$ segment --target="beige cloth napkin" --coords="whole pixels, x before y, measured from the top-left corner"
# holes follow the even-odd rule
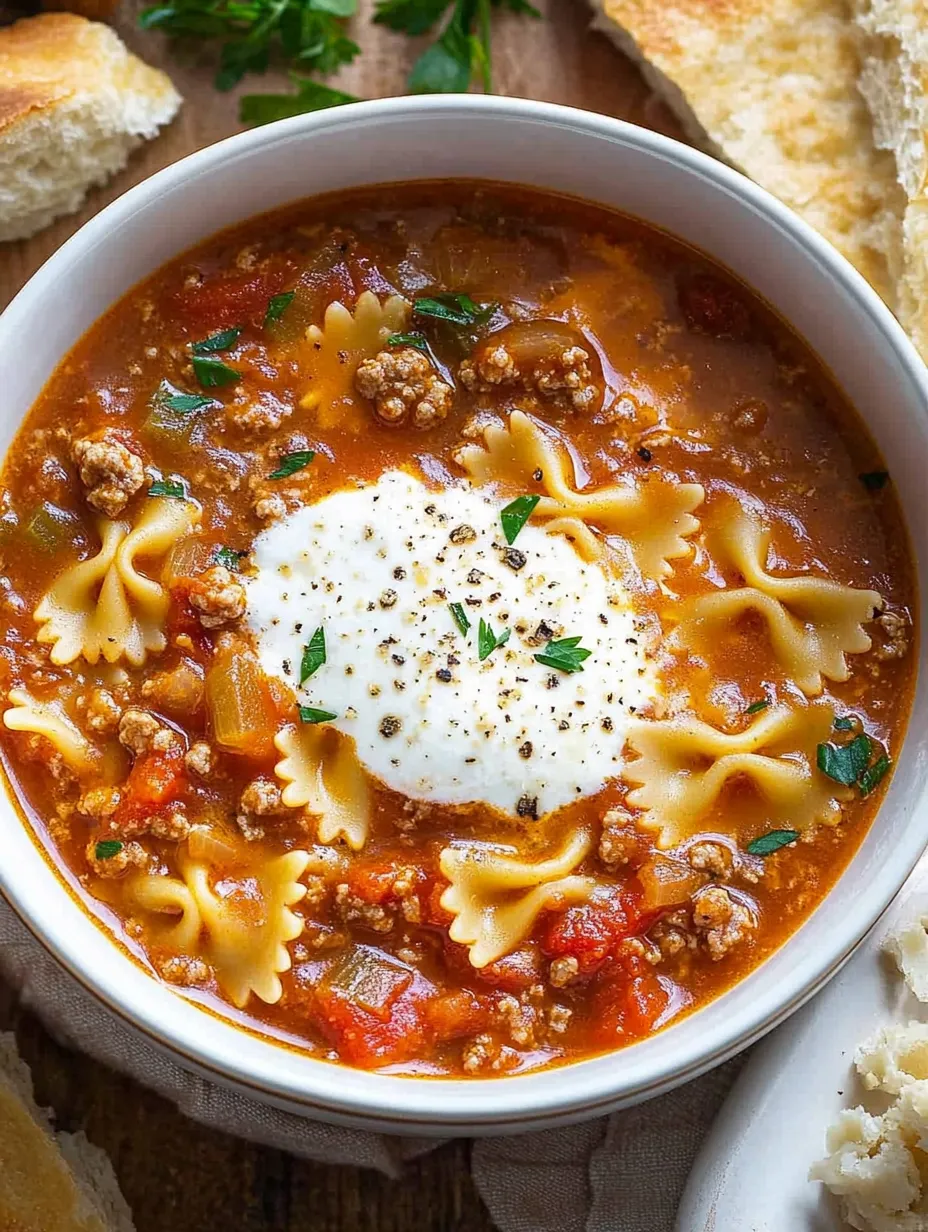
[[[675,1212],[694,1156],[741,1064],[740,1058],[677,1091],[627,1111],[581,1125],[522,1136],[475,1140],[472,1156],[474,1180],[500,1232],[672,1232]],[[159,1092],[197,1122],[250,1140],[324,1162],[369,1166],[396,1177],[405,1161],[431,1149],[442,1140],[393,1137],[332,1126],[279,1111],[189,1073],[132,1030],[75,982],[35,941],[4,901],[0,898],[0,974],[59,1039]]]

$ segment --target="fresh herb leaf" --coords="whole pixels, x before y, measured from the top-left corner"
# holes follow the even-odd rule
[[[748,706],[745,713],[748,715],[752,715],[760,712],[769,707],[771,703],[768,697],[757,701]]]
[[[311,463],[315,455],[313,450],[300,450],[282,455],[278,468],[270,473],[269,478],[274,479],[288,478]]]
[[[546,666],[569,673],[573,673],[584,670],[581,664],[592,654],[590,650],[580,647],[581,636],[572,637],[549,641],[544,651],[533,655],[536,661]]]
[[[241,123],[257,126],[298,115],[358,101],[357,97],[317,82],[293,75],[292,79],[299,86],[296,94],[253,94],[243,96],[240,101],[239,114]],[[351,59],[358,48],[346,39],[345,43],[353,49]]]
[[[866,489],[873,491],[880,490],[886,485],[889,480],[889,474],[885,471],[874,471],[860,474],[859,479]]]
[[[453,20],[434,44],[421,54],[414,64],[408,79],[409,91],[414,94],[427,93],[462,93],[467,91],[472,75],[473,44],[468,36],[463,33],[458,23]]]
[[[274,296],[269,301],[267,307],[263,324],[265,328],[269,325],[280,320],[284,313],[291,303],[295,295],[295,291],[287,291]]]
[[[238,570],[242,559],[248,554],[246,550],[236,550],[226,546],[218,546],[214,551],[212,557],[213,562],[221,565],[234,572]]]
[[[111,859],[119,853],[123,847],[123,843],[118,840],[100,840],[95,846],[95,858],[102,860]]]
[[[201,341],[192,344],[191,349],[192,354],[198,356],[210,355],[230,349],[238,339],[242,331],[241,327],[233,327],[218,332]]]
[[[497,307],[495,303],[478,306],[468,295],[448,293],[414,300],[413,309],[415,315],[429,317],[462,326],[470,326],[484,324],[491,318]]]
[[[535,495],[524,495],[514,500],[502,509],[500,519],[507,544],[512,545],[539,502],[541,496]]]
[[[427,354],[429,350],[427,341],[424,335],[418,332],[411,333],[403,333],[393,334],[388,337],[386,341],[387,345],[392,347],[407,346],[413,347]]]
[[[470,627],[470,622],[463,606],[460,602],[449,603],[449,609],[455,622],[463,636],[466,636]]]
[[[180,481],[168,480],[157,480],[151,484],[148,490],[147,495],[151,497],[169,497],[185,499],[186,495],[184,483]]]
[[[819,769],[831,779],[845,786],[853,786],[868,766],[872,750],[870,738],[862,732],[846,745],[837,745],[830,743],[819,744],[817,748],[817,764]]]
[[[300,720],[305,723],[310,724],[316,724],[331,721],[337,717],[336,713],[309,706],[300,705],[298,708]]]
[[[862,772],[858,780],[861,796],[866,797],[872,792],[885,776],[891,766],[891,760],[887,755],[883,754],[870,766]]]
[[[241,380],[241,374],[227,366],[221,359],[214,357],[193,355],[192,362],[194,371],[202,386],[209,388],[221,387],[236,383]]]
[[[393,30],[415,37],[428,33],[451,5],[452,0],[378,0],[375,6],[374,23],[384,25]]]
[[[511,632],[510,628],[503,629],[498,636],[494,634],[491,626],[481,617],[478,628],[478,657],[482,663],[495,649],[504,645],[509,639]]]
[[[326,661],[326,649],[324,629],[321,625],[316,630],[304,649],[301,662],[300,677],[300,685],[304,684]]]
[[[797,840],[800,836],[800,832],[793,830],[773,830],[749,842],[747,846],[747,853],[757,856],[767,856]]]
[[[161,404],[164,408],[174,412],[187,413],[203,409],[213,405],[213,400],[205,396],[189,394],[171,394],[161,400]]]
[[[360,49],[346,34],[342,22],[356,12],[356,0],[175,0],[146,8],[138,19],[143,28],[161,30],[171,38],[188,43],[215,42],[219,44],[219,63],[214,82],[219,90],[230,90],[247,74],[265,72],[273,58],[280,56],[293,68],[327,75],[353,60]]]
[[[834,730],[849,731],[854,729],[854,720],[848,716],[836,716],[833,723]]]

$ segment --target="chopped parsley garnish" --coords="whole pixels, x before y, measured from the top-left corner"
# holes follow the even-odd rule
[[[845,786],[853,786],[868,766],[872,748],[870,739],[865,733],[861,733],[848,743],[843,745],[827,743],[819,744],[817,750],[817,765],[822,772],[834,781]]]
[[[315,455],[313,450],[300,450],[282,455],[278,467],[270,473],[269,478],[274,479],[288,478],[311,463]]]
[[[191,349],[192,354],[196,356],[210,355],[230,349],[238,339],[242,331],[241,327],[232,327],[216,333],[201,341],[192,344]]]
[[[834,720],[833,726],[835,730],[846,731],[854,730],[854,720],[848,716],[837,716]]]
[[[226,546],[218,546],[214,550],[212,558],[213,562],[221,565],[232,571],[237,571],[242,559],[248,554],[246,550],[236,550]]]
[[[178,480],[157,480],[151,484],[148,490],[147,495],[151,497],[169,497],[185,499],[186,495],[185,486],[183,482]]]
[[[891,762],[887,755],[883,754],[861,774],[858,780],[858,786],[862,796],[866,796],[871,793],[884,777],[890,768]]]
[[[413,314],[422,317],[429,317],[460,326],[471,326],[484,324],[489,321],[498,306],[494,303],[479,306],[466,294],[447,293],[413,300]]]
[[[314,633],[304,649],[301,662],[300,675],[300,685],[304,684],[326,661],[326,649],[324,629],[321,625]]]
[[[123,843],[118,840],[102,840],[95,845],[95,857],[100,860],[110,859],[117,855],[123,848]]]
[[[795,841],[800,837],[800,832],[793,830],[773,830],[749,842],[746,848],[749,854],[763,857],[771,854]]]
[[[265,328],[269,325],[280,320],[286,310],[294,299],[295,291],[287,291],[274,296],[269,300],[266,311],[263,324]]]
[[[748,706],[745,713],[748,715],[753,715],[760,712],[769,707],[771,703],[768,697],[757,701]]]
[[[502,509],[500,519],[507,544],[512,545],[520,532],[527,522],[540,500],[540,495],[523,495],[514,500]]]
[[[466,636],[470,627],[470,622],[464,609],[463,605],[459,602],[454,602],[449,604],[449,609],[456,624],[462,635]]]
[[[819,769],[830,778],[844,786],[857,786],[862,797],[869,795],[883,779],[891,766],[891,759],[884,753],[878,752],[878,748],[866,733],[861,732],[846,744],[822,743],[817,747],[817,764]],[[853,730],[854,720],[843,716],[836,719],[834,725],[839,730]],[[879,753],[874,761],[874,753]]]
[[[889,480],[889,473],[885,471],[873,471],[860,474],[859,479],[866,489],[873,491],[880,490],[886,485]]]
[[[584,670],[582,664],[592,654],[590,650],[580,647],[580,636],[549,641],[544,651],[533,655],[536,661],[546,666],[568,673],[572,673]]]
[[[321,709],[309,706],[300,705],[298,708],[300,720],[304,723],[311,724],[317,724],[331,721],[337,717],[336,713]]]
[[[482,662],[497,648],[503,646],[509,639],[511,632],[510,628],[503,629],[498,636],[493,631],[491,626],[481,617],[478,628],[478,658]]]
[[[195,374],[202,385],[207,388],[218,388],[236,383],[241,380],[241,374],[228,366],[220,359],[215,357],[194,355],[191,360]]]
[[[409,346],[428,354],[429,349],[427,341],[424,335],[419,332],[412,332],[410,333],[399,333],[390,335],[386,341],[387,345],[393,347]]]
[[[188,413],[206,408],[214,404],[212,399],[202,395],[179,393],[167,393],[166,391],[158,396],[158,404],[168,410],[181,413]]]

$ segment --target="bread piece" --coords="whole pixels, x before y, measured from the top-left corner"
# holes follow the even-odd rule
[[[835,245],[864,275],[891,306],[895,307],[895,280],[901,268],[900,221],[903,205],[891,160],[875,148],[868,111],[856,87],[858,71],[855,30],[843,0],[592,0],[598,15],[595,23],[642,63],[643,74],[679,116],[692,140],[733,164],[785,202]]]
[[[89,187],[101,183],[124,166],[130,151],[172,119],[181,100],[167,76],[132,57],[112,29],[68,13],[49,13],[26,18],[0,30],[0,241],[27,237],[50,223],[55,217],[78,209]]]
[[[121,1194],[112,1167],[104,1152],[90,1143],[83,1134],[54,1133],[46,1115],[35,1105],[29,1070],[17,1054],[14,1036],[0,1033],[0,1229],[16,1232],[135,1232],[130,1210]]]
[[[877,145],[893,152],[899,180],[908,198],[903,221],[904,270],[901,278],[899,312],[922,355],[928,361],[928,8],[924,0],[858,0],[857,22],[863,34],[861,88],[872,113]]]

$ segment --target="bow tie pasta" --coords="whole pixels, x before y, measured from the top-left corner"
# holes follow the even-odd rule
[[[67,568],[57,577],[34,611],[34,618],[39,625],[38,642],[51,644],[51,662],[63,666],[82,656],[88,663],[95,664],[101,658],[112,664],[123,658],[133,665],[143,664],[149,653],[161,653],[166,643],[163,625],[170,601],[164,585],[140,571],[140,561],[162,561],[176,542],[190,533],[201,517],[196,506],[187,501],[171,498],[151,499],[134,527],[122,522],[100,520],[101,547],[94,557]]]
[[[36,734],[48,740],[70,769],[80,776],[87,776],[100,766],[101,756],[68,715],[61,700],[41,701],[34,698],[23,689],[12,689],[8,696],[12,706],[3,713],[4,725],[10,730]]]
[[[826,704],[815,703],[803,708],[775,707],[738,734],[726,734],[695,718],[634,722],[628,730],[628,743],[635,757],[623,769],[623,778],[634,787],[628,794],[628,804],[645,811],[642,824],[658,831],[660,846],[670,848],[705,830],[724,827],[723,813],[713,812],[725,787],[737,779],[747,779],[760,799],[764,819],[769,825],[804,830],[818,822],[833,826],[840,818],[840,802],[853,794],[825,776],[816,767],[818,746],[829,738],[834,714]]]
[[[450,939],[469,947],[470,964],[477,969],[483,967],[516,948],[531,930],[540,911],[555,905],[581,901],[590,897],[595,887],[595,879],[571,874],[589,852],[591,841],[588,833],[578,830],[558,854],[546,860],[534,862],[518,858],[517,853],[479,844],[465,844],[445,848],[440,857],[441,872],[452,884],[442,893],[441,906],[455,917],[449,931]]]
[[[289,808],[305,808],[308,813],[318,818],[318,836],[323,844],[343,838],[353,850],[360,850],[366,842],[370,816],[370,803],[366,777],[356,755],[352,741],[334,729],[311,725],[296,726],[288,725],[275,736],[275,746],[284,757],[274,766],[277,777],[286,784],[282,794],[283,803]]]
[[[683,603],[673,617],[679,621],[672,641],[698,651],[711,647],[719,629],[754,611],[764,620],[773,651],[786,674],[810,697],[822,693],[822,678],[843,682],[851,675],[845,655],[867,652],[872,642],[862,626],[882,610],[884,600],[875,590],[858,590],[821,577],[774,575],[765,570],[772,534],[752,512],[729,505],[718,519],[714,533],[707,536],[707,550],[716,567],[734,570],[744,578],[745,586],[702,595]]]
[[[671,561],[689,554],[688,538],[700,528],[693,512],[705,498],[702,486],[658,478],[632,486],[615,484],[585,492],[574,490],[571,459],[534,419],[519,411],[512,411],[507,424],[492,423],[484,429],[484,446],[466,445],[455,456],[474,484],[495,485],[514,492],[534,494],[540,485],[543,492],[532,516],[547,520],[548,532],[566,534],[585,558],[594,560],[602,554],[602,542],[594,532],[624,539],[642,575],[656,580],[672,573]]]

